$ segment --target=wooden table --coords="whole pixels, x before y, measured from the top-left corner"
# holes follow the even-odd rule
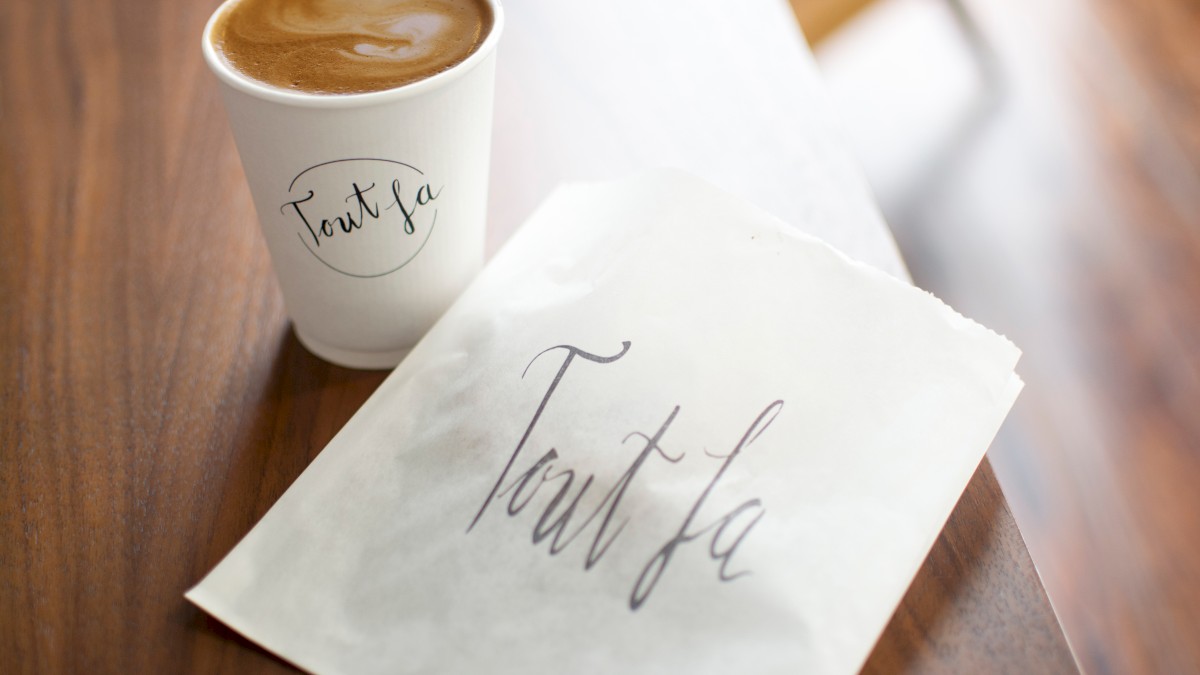
[[[215,2],[98,0],[66,4],[18,0],[0,4],[0,496],[0,673],[268,672],[290,669],[184,602],[181,594],[231,549],[384,378],[385,373],[339,369],[308,355],[291,334],[213,80],[200,59],[199,34]],[[611,175],[653,163],[684,166],[825,237],[851,254],[903,275],[903,267],[830,118],[807,51],[783,0],[733,4],[710,0],[667,7],[624,0],[577,7],[555,0],[510,0],[499,73],[490,242],[493,251],[557,180]],[[1072,672],[1075,664],[989,465],[985,460],[866,666],[869,672]]]

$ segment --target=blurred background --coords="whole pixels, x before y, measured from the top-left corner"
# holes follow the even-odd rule
[[[842,115],[844,129],[865,168],[916,282],[969,316],[1007,335],[1025,351],[1019,370],[1027,386],[989,455],[1077,658],[1087,673],[1198,673],[1200,664],[1200,2],[1192,0],[791,0]]]

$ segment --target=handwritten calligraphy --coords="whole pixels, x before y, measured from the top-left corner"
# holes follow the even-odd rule
[[[382,213],[378,201],[368,201],[367,194],[376,187],[375,182],[364,188],[359,186],[357,182],[351,182],[351,192],[344,201],[355,200],[355,205],[337,215],[321,218],[318,225],[314,228],[315,217],[310,218],[300,206],[314,199],[315,193],[310,189],[304,197],[284,203],[284,208],[290,207],[301,220],[316,246],[320,246],[323,238],[331,238],[338,232],[349,234],[360,229],[367,223],[380,219]],[[441,190],[435,190],[427,183],[418,186],[411,200],[405,200],[400,180],[396,177],[391,184],[391,201],[383,209],[399,208],[402,215],[402,227],[405,234],[412,235],[416,230],[414,219],[417,209],[433,202],[440,195]]]
[[[635,439],[640,446],[629,465],[590,512],[579,513],[581,502],[597,482],[594,473],[585,477],[575,469],[563,467],[558,449],[551,447],[530,462],[526,446],[560,385],[573,364],[584,362],[602,366],[617,362],[629,352],[632,343],[624,341],[620,352],[607,356],[590,353],[572,345],[560,345],[541,351],[526,368],[523,379],[534,361],[551,352],[563,352],[563,360],[511,455],[466,530],[470,534],[493,504],[500,503],[509,517],[516,517],[524,511],[543,487],[551,493],[532,528],[532,543],[536,546],[549,539],[549,555],[558,555],[591,528],[591,541],[584,560],[585,572],[599,563],[631,521],[618,519],[618,509],[646,463],[654,460],[676,466],[684,457],[684,453],[670,454],[661,445],[681,409],[675,405],[655,432],[632,431],[623,436],[622,445]],[[767,430],[783,408],[783,401],[774,401],[760,413],[728,455],[704,454],[722,462],[705,489],[697,497],[674,535],[654,553],[634,582],[627,602],[632,612],[641,608],[651,595],[679,549],[707,536],[707,556],[718,564],[716,578],[725,583],[749,574],[749,570],[731,571],[730,566],[739,547],[766,512],[759,498],[747,500],[705,525],[697,523],[700,512],[732,464]]]
[[[290,183],[279,210],[287,227],[293,228],[300,244],[318,261],[330,270],[346,276],[369,279],[391,274],[406,266],[424,248],[434,229],[445,186],[432,181],[423,171],[407,163],[381,158],[347,158],[319,163],[300,172]]]

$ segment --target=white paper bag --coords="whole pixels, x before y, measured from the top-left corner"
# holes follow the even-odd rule
[[[307,670],[332,673],[799,673],[850,673],[859,669],[935,539],[1021,387],[1013,369],[1019,353],[1008,341],[953,312],[935,298],[843,255],[727,194],[679,172],[655,171],[612,183],[563,187],[553,194],[255,528],[188,597],[239,632]]]

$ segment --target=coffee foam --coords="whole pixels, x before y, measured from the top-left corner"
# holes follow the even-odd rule
[[[214,27],[211,38],[217,50],[234,69],[255,80],[278,88],[321,94],[350,94],[385,90],[418,81],[448,69],[462,61],[479,47],[492,27],[493,17],[484,0],[239,0],[226,9]]]

